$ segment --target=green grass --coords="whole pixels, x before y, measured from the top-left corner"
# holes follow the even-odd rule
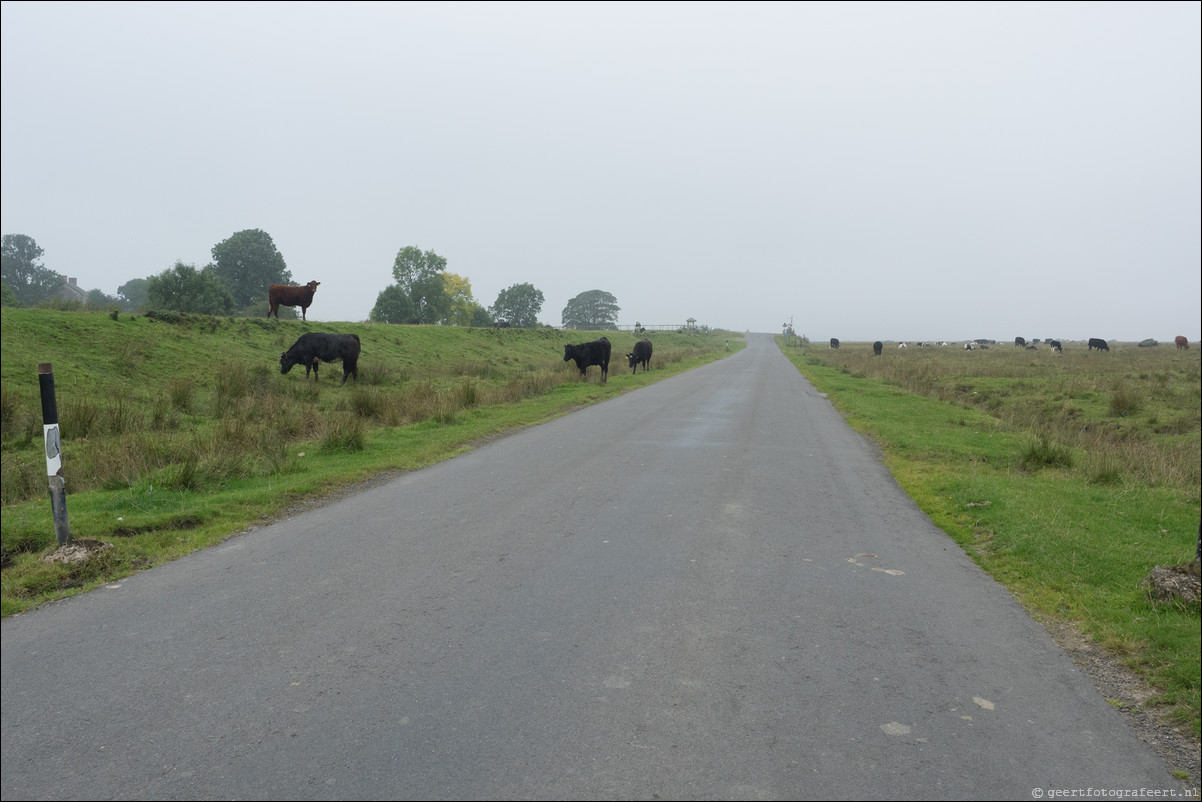
[[[1156,604],[1142,583],[1153,567],[1193,564],[1198,541],[1202,415],[1198,352],[1117,346],[1110,354],[1087,353],[1082,345],[1055,356],[998,346],[982,353],[936,348],[895,350],[874,358],[870,344],[843,344],[839,350],[790,346],[781,338],[782,350],[854,427],[882,445],[885,462],[908,495],[984,569],[1003,583],[1035,616],[1073,623],[1161,690],[1156,700],[1199,737],[1200,634],[1198,605]]]
[[[88,589],[203,548],[300,503],[383,474],[420,468],[459,454],[483,440],[553,418],[727,355],[726,342],[742,348],[742,338],[725,332],[650,333],[655,348],[651,371],[632,375],[622,356],[638,338],[627,332],[604,332],[614,344],[608,383],[601,384],[596,366],[582,382],[574,364],[563,362],[563,344],[595,338],[600,333],[534,329],[493,329],[329,323],[319,330],[359,334],[362,344],[358,382],[341,386],[341,365],[322,366],[319,381],[305,379],[302,368],[281,376],[278,357],[303,333],[320,327],[298,321],[177,316],[168,320],[97,313],[5,309],[2,316],[0,411],[0,539],[5,547],[0,602],[4,616]],[[57,547],[48,495],[37,364],[51,363],[64,452],[68,518],[72,540],[112,542],[113,548],[81,565],[48,564],[41,559]]]

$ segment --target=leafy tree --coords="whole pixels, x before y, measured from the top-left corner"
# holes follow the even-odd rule
[[[5,283],[0,282],[0,306],[7,307],[19,307],[20,303],[12,289]]]
[[[108,295],[99,289],[92,289],[87,292],[86,299],[86,306],[93,309],[107,309],[120,306],[118,299]]]
[[[544,294],[529,283],[514,284],[500,293],[490,311],[495,320],[508,322],[511,327],[530,328],[539,326],[537,318],[544,301]]]
[[[214,266],[210,265],[201,270],[178,261],[174,267],[147,279],[148,303],[151,308],[191,313],[217,315],[228,314],[235,304],[229,291],[218,276]]]
[[[569,329],[582,330],[608,330],[615,329],[619,311],[615,297],[611,294],[600,290],[591,290],[580,294],[570,300],[562,312],[562,326]]]
[[[21,234],[3,235],[0,251],[0,278],[11,289],[20,305],[31,306],[53,297],[62,285],[62,278],[54,271],[44,267],[39,261],[44,252],[31,237]]]
[[[417,318],[417,312],[406,293],[397,285],[392,284],[379,293],[376,302],[369,315],[369,319],[374,322],[398,324],[410,324],[419,322]]]
[[[442,322],[452,325],[461,326],[471,326],[473,310],[479,306],[472,295],[470,281],[466,278],[453,273],[443,273],[444,287],[449,303],[449,314]]]
[[[148,280],[140,278],[130,280],[118,288],[118,301],[124,310],[128,312],[136,312],[146,305],[148,298]]]
[[[274,283],[292,284],[292,276],[269,234],[259,229],[251,229],[238,232],[212,248],[212,253],[216,274],[229,291],[235,308],[244,308],[258,301],[266,302],[269,286]]]
[[[473,327],[489,327],[494,324],[494,320],[487,309],[477,304],[473,309],[470,325]]]
[[[399,251],[394,262],[393,273],[398,288],[405,294],[415,311],[415,322],[429,324],[439,323],[449,318],[451,311],[451,300],[447,293],[444,276],[447,260],[431,250],[423,252],[416,246],[407,246]]]

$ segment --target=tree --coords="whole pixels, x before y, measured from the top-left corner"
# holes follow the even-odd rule
[[[410,301],[408,296],[398,285],[394,284],[388,286],[378,294],[377,300],[369,315],[369,319],[374,322],[398,324],[409,324],[418,322],[416,310]]]
[[[269,234],[259,229],[251,229],[238,232],[212,248],[212,253],[216,274],[230,292],[234,308],[241,309],[257,303],[266,303],[268,288],[273,283],[292,284],[292,276]]]
[[[124,310],[128,312],[136,312],[146,305],[148,298],[148,279],[133,279],[118,287],[118,301]]]
[[[20,304],[15,294],[10,287],[6,283],[0,282],[0,306],[9,307],[19,307]]]
[[[87,292],[86,299],[86,307],[93,309],[107,309],[120,306],[118,299],[108,295],[99,289],[92,289]]]
[[[0,251],[0,278],[12,291],[21,306],[31,306],[53,297],[62,285],[62,278],[54,271],[44,267],[38,261],[44,252],[31,237],[21,234],[3,235]]]
[[[147,279],[148,304],[152,308],[190,313],[217,315],[227,314],[233,307],[233,298],[211,264],[202,270],[178,261],[174,267]]]
[[[539,326],[538,316],[544,301],[544,294],[529,283],[514,284],[500,293],[490,311],[496,321],[506,321],[511,327],[530,328]]]
[[[447,260],[431,250],[423,252],[416,246],[407,246],[399,251],[394,262],[393,273],[398,288],[407,296],[415,311],[415,322],[429,324],[440,323],[449,317],[451,310],[451,300],[447,293],[444,275]]]
[[[616,322],[620,309],[617,305],[616,299],[612,294],[599,290],[592,290],[580,294],[569,301],[562,312],[562,328],[581,330],[607,330],[616,329]]]
[[[447,272],[443,273],[444,287],[449,303],[449,313],[443,322],[449,325],[464,326],[471,326],[473,311],[479,306],[473,297],[469,280],[456,274]]]
[[[494,324],[494,320],[487,309],[477,304],[473,310],[470,325],[473,327],[489,327]]]

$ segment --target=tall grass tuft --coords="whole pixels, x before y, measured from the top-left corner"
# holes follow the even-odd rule
[[[191,377],[178,377],[171,379],[168,383],[168,396],[173,407],[181,412],[187,413],[192,410],[197,382]]]
[[[366,437],[364,424],[360,418],[347,414],[334,414],[331,419],[321,440],[321,446],[324,451],[334,452],[341,451],[362,451],[366,446]]]
[[[1138,412],[1142,407],[1141,395],[1133,389],[1123,384],[1118,384],[1111,393],[1109,407],[1111,415],[1118,417],[1126,417]]]
[[[228,363],[218,369],[216,377],[214,399],[215,415],[220,418],[233,403],[247,395],[251,386],[251,379],[249,371],[243,365]]]
[[[1073,464],[1073,457],[1070,449],[1052,442],[1046,435],[1040,435],[1035,440],[1029,441],[1020,456],[1020,463],[1024,470],[1035,471],[1045,467],[1071,468]]]

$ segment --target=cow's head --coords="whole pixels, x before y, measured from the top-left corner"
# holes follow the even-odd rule
[[[320,283],[321,282],[315,281],[310,281],[305,285],[308,289],[311,294],[315,292]]]
[[[280,356],[280,370],[281,374],[287,374],[290,370],[297,362],[290,357],[288,352],[283,352]]]

